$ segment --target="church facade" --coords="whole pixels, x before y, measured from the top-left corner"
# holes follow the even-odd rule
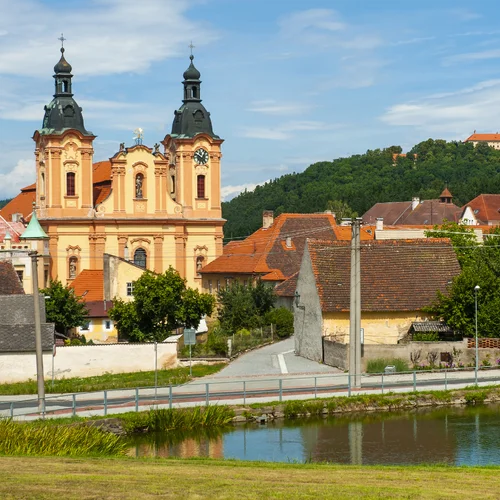
[[[182,105],[175,113],[171,132],[151,147],[142,143],[142,130],[137,128],[135,143],[128,148],[123,142],[110,160],[93,163],[93,142],[96,136],[85,127],[82,111],[73,97],[71,66],[66,60],[61,47],[61,58],[54,68],[55,91],[53,100],[46,106],[42,128],[34,132],[36,167],[35,201],[38,218],[48,237],[49,276],[69,285],[84,269],[97,270],[103,268],[104,254],[114,255],[145,269],[160,273],[172,266],[187,280],[189,286],[201,289],[201,270],[204,265],[222,254],[223,226],[220,189],[221,149],[222,139],[213,133],[210,114],[200,101],[200,74],[191,61],[183,76],[184,95]]]

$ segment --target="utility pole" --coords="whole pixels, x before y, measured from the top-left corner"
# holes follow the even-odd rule
[[[350,313],[349,374],[351,386],[357,388],[361,387],[361,289],[360,282],[361,278],[360,261],[361,246],[360,245],[360,230],[361,218],[352,219],[351,226],[352,230],[351,245],[351,263],[350,286]]]
[[[35,337],[36,356],[37,378],[38,400],[38,411],[43,414],[45,413],[45,393],[44,382],[43,359],[42,345],[41,326],[39,291],[38,280],[38,255],[37,250],[29,253],[32,263],[32,278],[34,303]]]

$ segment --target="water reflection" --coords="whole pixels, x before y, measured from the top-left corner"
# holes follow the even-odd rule
[[[471,465],[500,464],[499,404],[484,407],[444,408],[436,410],[405,413],[386,413],[331,417],[327,419],[302,420],[236,427],[231,427],[221,432],[186,435],[172,433],[136,438],[129,454],[138,456],[234,458],[244,460],[333,462],[347,464],[400,464],[441,463],[461,465]]]

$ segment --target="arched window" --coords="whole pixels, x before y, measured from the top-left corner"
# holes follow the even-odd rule
[[[138,199],[142,199],[143,197],[143,192],[144,176],[141,172],[136,175],[135,182],[135,198]]]
[[[135,251],[134,256],[134,264],[145,269],[146,267],[147,260],[147,256],[146,252],[143,248],[139,248]]]
[[[75,196],[75,180],[76,174],[73,172],[68,172],[66,178],[66,192],[67,196]]]
[[[41,180],[40,193],[43,197],[45,194],[45,175],[42,171],[41,176]]]
[[[77,257],[70,257],[69,262],[69,271],[68,273],[69,279],[75,279],[77,275],[77,265],[78,261]]]
[[[204,259],[204,257],[202,256],[197,256],[196,259],[196,273],[199,277],[203,267]]]
[[[194,85],[192,88],[192,97],[194,98],[198,98],[197,89],[196,85],[195,87]]]
[[[205,176],[203,175],[198,175],[197,178],[197,198],[201,198],[201,199],[205,198]]]
[[[171,175],[171,184],[170,191],[173,196],[175,193],[175,175]]]

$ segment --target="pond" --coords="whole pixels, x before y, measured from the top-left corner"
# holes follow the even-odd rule
[[[135,438],[128,454],[134,456],[232,458],[242,460],[256,460],[282,462],[330,462],[344,464],[360,464],[373,465],[437,463],[455,465],[500,465],[500,405],[485,405],[472,407],[454,407],[408,412],[375,413],[335,416],[322,419],[301,419],[231,427],[220,431],[204,432],[193,435],[170,433]]]

